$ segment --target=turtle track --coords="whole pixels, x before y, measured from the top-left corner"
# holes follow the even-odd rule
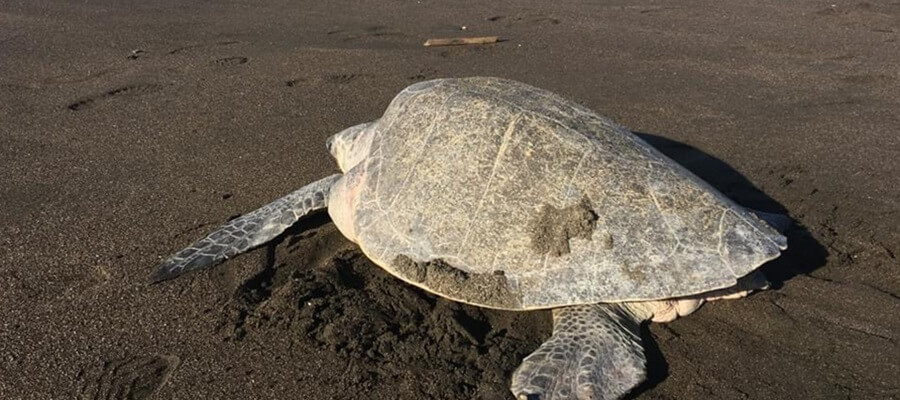
[[[325,219],[317,222],[319,226],[305,233],[294,228],[268,249],[271,258],[267,268],[239,284],[222,310],[220,332],[226,340],[246,340],[279,329],[282,335],[291,335],[294,345],[331,353],[345,359],[353,367],[356,384],[363,385],[393,381],[422,393],[441,393],[443,398],[476,399],[508,398],[509,376],[524,357],[539,346],[550,334],[550,312],[508,312],[483,309],[446,300],[404,283],[370,262]]]

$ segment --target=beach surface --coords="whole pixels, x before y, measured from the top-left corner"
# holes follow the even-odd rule
[[[643,328],[650,378],[632,396],[643,399],[900,399],[900,3],[847,1],[639,1],[589,2],[497,1],[480,5],[427,1],[329,2],[265,1],[43,1],[0,1],[0,399],[509,399],[509,375],[551,332],[550,312],[496,312],[449,302],[402,283],[366,260],[323,214],[310,217],[273,242],[213,269],[152,286],[147,278],[160,261],[228,220],[338,170],[325,148],[325,139],[346,127],[378,118],[394,95],[413,82],[443,77],[494,76],[515,79],[561,94],[627,127],[746,207],[789,214],[795,221],[784,256],[763,267],[774,288],[741,300],[709,303],[689,317]],[[500,36],[498,44],[424,48],[426,38]]]

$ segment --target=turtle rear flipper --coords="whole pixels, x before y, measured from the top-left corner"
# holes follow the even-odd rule
[[[603,303],[558,308],[553,310],[554,327],[552,336],[533,353],[524,359],[522,365],[513,373],[511,390],[518,399],[556,400],[561,399],[597,400],[618,399],[642,382],[646,376],[645,359],[639,331],[640,319],[620,305]]]
[[[793,220],[788,215],[776,213],[772,213],[755,210],[749,210],[752,212],[759,218],[778,231],[783,234],[787,232],[793,226]]]
[[[256,210],[232,220],[207,236],[175,254],[161,264],[151,276],[151,282],[154,283],[174,278],[186,272],[211,267],[223,261],[269,241],[279,235],[303,216],[314,210],[325,208],[331,187],[342,175],[336,174],[307,185]]]

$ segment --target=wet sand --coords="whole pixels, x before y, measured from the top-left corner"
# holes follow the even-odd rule
[[[549,312],[492,312],[441,300],[394,279],[364,259],[322,214],[308,219],[275,241],[215,269],[154,286],[146,282],[157,262],[228,220],[336,170],[323,142],[344,127],[378,118],[394,94],[413,82],[434,78],[485,75],[516,79],[557,92],[627,126],[745,206],[790,214],[797,221],[784,256],[764,268],[776,288],[742,300],[708,304],[690,317],[644,328],[651,378],[634,396],[643,399],[900,399],[900,262],[900,113],[900,4],[888,2],[621,2],[603,4],[502,1],[473,6],[425,2],[253,2],[151,1],[0,2],[0,371],[0,399],[99,398],[506,399],[510,372],[551,333]],[[425,48],[427,37],[499,35],[504,41],[492,45]]]

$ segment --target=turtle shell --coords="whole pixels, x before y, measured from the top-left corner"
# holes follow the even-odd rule
[[[367,126],[372,141],[368,156],[348,173],[361,179],[353,214],[357,242],[368,257],[397,277],[442,296],[475,305],[507,309],[536,309],[588,303],[651,300],[690,295],[733,286],[738,279],[779,255],[787,244],[784,236],[624,128],[583,107],[547,91],[518,82],[494,78],[438,79],[414,84],[395,97],[381,119]]]

